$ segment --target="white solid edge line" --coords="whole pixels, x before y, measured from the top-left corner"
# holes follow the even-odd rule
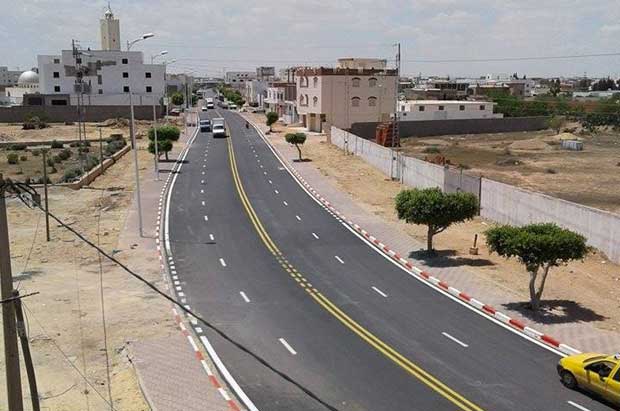
[[[442,335],[456,343],[465,348],[469,347],[467,346],[469,345],[461,341],[449,334],[445,332],[442,332]]]
[[[589,409],[576,403],[572,401],[567,401],[567,403],[583,411],[590,411]]]
[[[372,289],[379,294],[385,298],[386,298],[389,296],[386,294],[382,291],[381,290],[374,286],[372,286]]]
[[[249,303],[251,301],[243,291],[240,291],[240,294],[242,298],[243,298],[246,303]]]
[[[284,338],[279,338],[280,343],[293,355],[297,355],[297,353],[289,344]]]
[[[457,297],[419,277],[379,249],[367,239],[343,221],[340,221],[342,225],[366,244],[377,253],[413,278],[418,281],[437,292],[440,293],[458,303],[464,307],[486,319],[527,340],[562,357],[568,355],[510,326],[493,317],[489,316]],[[260,131],[253,125],[264,142],[276,158],[284,167],[293,179],[310,198],[323,208],[324,204],[312,194],[298,179],[283,161],[272,146]]]
[[[216,365],[221,374],[240,400],[249,411],[259,411],[259,410],[235,380],[225,366],[208,340],[205,336],[201,336],[200,338],[208,353],[211,358]],[[169,229],[169,216],[171,196],[176,179],[179,173],[174,173],[167,191],[164,231],[164,235],[166,251],[169,256],[172,255],[170,246]],[[188,143],[182,156],[177,171],[179,171],[192,145],[198,134],[198,129],[196,129],[193,136]]]

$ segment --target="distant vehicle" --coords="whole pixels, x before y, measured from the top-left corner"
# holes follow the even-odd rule
[[[226,137],[226,123],[223,118],[219,117],[218,118],[214,118],[213,121],[211,129],[213,130],[213,137]]]
[[[210,132],[211,130],[211,121],[208,119],[203,119],[199,121],[200,127],[200,132]]]
[[[212,102],[207,102],[206,104],[206,108],[209,109],[214,109],[214,103]]]
[[[204,105],[201,107],[201,111],[207,111],[207,107],[208,106]]]
[[[173,108],[175,109],[171,109],[169,113],[172,116],[179,116],[181,112],[181,110],[177,108]]]
[[[221,103],[220,101],[220,106],[223,108],[227,109],[229,106],[228,102],[224,101],[222,101]]]
[[[573,389],[580,388],[594,393],[602,397],[616,406],[620,406],[620,353],[610,356],[594,353],[585,353],[583,354],[573,355],[562,358],[557,366],[557,370],[560,376],[562,383],[568,388]]]
[[[236,104],[232,103],[228,105],[228,108],[231,110],[236,110],[237,108]]]

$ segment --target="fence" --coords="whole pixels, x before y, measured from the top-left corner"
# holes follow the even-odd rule
[[[583,235],[588,239],[588,243],[602,251],[614,262],[620,262],[620,215],[618,215],[516,187],[484,178],[468,175],[463,170],[440,166],[395,152],[393,156],[391,149],[380,146],[373,142],[332,126],[331,131],[331,143],[350,153],[359,156],[388,176],[392,176],[408,186],[419,188],[439,187],[446,192],[466,191],[479,197],[482,217],[504,224],[521,225],[536,222],[552,222]]]

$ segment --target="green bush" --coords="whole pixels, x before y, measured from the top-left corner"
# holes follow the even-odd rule
[[[428,146],[430,147],[425,147],[422,151],[423,153],[430,154],[437,154],[441,153],[441,151],[439,147],[435,146]]]
[[[26,144],[22,143],[16,143],[11,145],[10,145],[9,149],[15,151],[22,151],[26,150],[27,146]]]
[[[80,147],[79,150],[79,152],[84,153],[88,153],[90,152],[90,148],[88,147]]]
[[[90,155],[86,158],[85,165],[85,170],[88,171],[89,171],[95,167],[99,164],[99,160],[96,156]]]
[[[49,157],[51,158],[47,158],[47,165],[51,167],[53,167],[55,163],[53,159],[53,158]]]
[[[63,143],[56,140],[53,140],[51,143],[51,148],[54,149],[59,149],[64,147]]]
[[[52,159],[55,164],[59,164],[63,162],[63,160],[60,155],[56,155],[52,156]]]
[[[157,127],[157,132],[158,140],[166,140],[175,141],[179,140],[180,136],[180,129],[173,125],[165,125]],[[150,141],[154,141],[154,130],[152,126],[148,132],[148,137]]]
[[[18,164],[19,160],[19,157],[17,153],[8,153],[7,156],[7,160],[8,164]]]
[[[22,155],[21,157],[20,155],[20,161],[24,162],[28,160],[26,159],[28,159],[26,155]]]
[[[168,140],[159,140],[158,138],[158,153],[160,157],[163,153],[164,154],[167,161],[169,159],[168,154],[172,149],[173,145],[172,141]],[[148,149],[149,153],[154,154],[155,154],[155,145],[153,140],[149,144]]]
[[[72,151],[69,149],[64,149],[59,152],[58,156],[62,161],[66,160],[70,158],[72,154]]]
[[[63,177],[63,181],[66,182],[70,182],[75,180],[79,178],[81,174],[81,171],[78,165],[65,170]]]
[[[109,156],[113,155],[121,149],[126,146],[126,143],[123,138],[123,140],[118,140],[112,141],[107,144],[104,149],[104,155]]]
[[[50,171],[49,169],[48,174],[53,174],[57,173],[57,169],[53,166],[51,166]]]
[[[48,126],[45,116],[37,116],[30,114],[28,115],[27,115],[24,121],[22,129],[26,130],[39,129],[47,128]]]
[[[40,155],[41,154],[41,150],[37,149],[34,149],[30,152],[32,152],[32,155],[36,157]]]

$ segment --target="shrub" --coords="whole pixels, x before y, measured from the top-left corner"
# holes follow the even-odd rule
[[[127,145],[126,144],[126,143],[123,138],[123,140],[117,140],[109,142],[104,149],[104,153],[106,156],[110,156],[114,154]]]
[[[8,164],[18,164],[19,160],[19,157],[17,153],[8,153],[7,156],[7,160]]]
[[[430,147],[425,147],[422,151],[423,153],[430,154],[437,154],[441,153],[441,151],[439,147],[435,146],[428,146]]]
[[[28,115],[27,115],[24,121],[22,129],[26,130],[39,129],[48,128],[48,123],[47,125],[46,120],[42,115],[41,117],[30,114]]]
[[[85,170],[88,171],[89,171],[95,167],[99,164],[99,160],[96,156],[90,155],[86,158],[85,165]]]
[[[72,154],[72,151],[69,149],[62,149],[58,155],[59,158],[64,161],[70,158]]]
[[[22,143],[16,143],[11,145],[10,145],[9,149],[15,151],[22,151],[26,150],[27,146],[26,144]]]
[[[165,125],[157,127],[158,140],[164,140],[177,141],[180,137],[180,129],[173,125]],[[154,130],[152,126],[148,132],[148,137],[150,141],[154,141]]]
[[[548,168],[544,171],[549,174],[557,174],[557,170],[556,170],[552,168]]]
[[[52,158],[55,164],[61,164],[63,161],[62,157],[59,155],[53,155]]]
[[[41,184],[42,184],[46,183],[45,178],[42,176],[36,180],[36,183]],[[47,184],[51,184],[51,181],[49,177],[47,177]]]
[[[22,155],[21,157],[20,155],[20,161],[24,162],[28,160],[26,159],[28,159],[26,155]]]
[[[81,169],[77,166],[66,169],[63,176],[63,181],[68,182],[74,181],[74,180],[78,179],[81,174]]]
[[[82,142],[82,146],[89,147],[91,146],[91,142],[89,140],[85,140]]]
[[[69,144],[70,147],[74,147],[74,148],[79,146],[80,145],[79,142],[75,141],[70,143]]]
[[[34,149],[30,152],[32,152],[32,155],[36,157],[40,155],[41,154],[41,150],[37,149]]]
[[[51,158],[47,158],[47,165],[51,167],[53,167],[55,163],[53,159],[53,158],[49,157]]]
[[[49,169],[48,174],[53,174],[57,173],[57,170],[53,165],[50,170]]]
[[[53,140],[51,143],[51,148],[54,149],[59,149],[64,147],[63,143],[56,140]]]
[[[80,147],[79,150],[79,152],[84,153],[88,153],[90,152],[90,148],[88,147]]]

